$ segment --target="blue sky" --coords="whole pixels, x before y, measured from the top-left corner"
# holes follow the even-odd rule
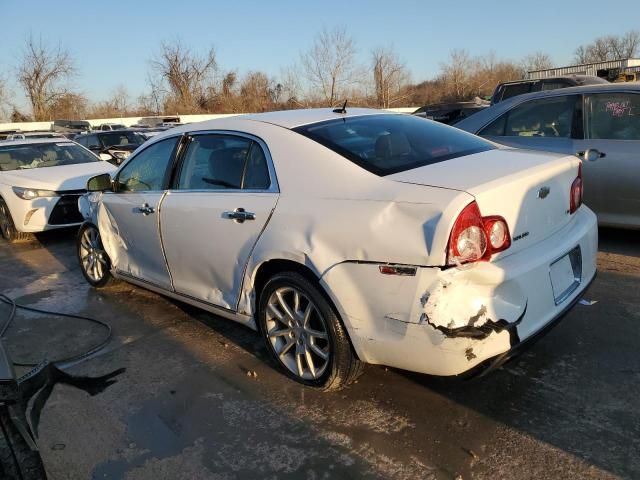
[[[217,49],[219,65],[224,69],[237,69],[241,74],[253,68],[277,77],[281,68],[297,60],[300,51],[309,47],[316,33],[323,28],[344,25],[356,40],[362,62],[369,62],[369,51],[376,46],[392,44],[410,69],[414,81],[433,77],[451,49],[462,48],[476,56],[492,50],[501,58],[517,60],[530,53],[541,51],[549,53],[557,64],[570,64],[575,47],[601,35],[623,33],[632,29],[640,29],[640,0],[610,0],[606,2],[592,0],[476,1],[386,0],[318,1],[286,0],[254,1],[156,0],[102,1],[0,0],[0,74],[11,82],[26,37],[31,33],[47,42],[62,43],[76,60],[79,73],[73,84],[94,101],[106,98],[116,86],[123,83],[133,97],[145,92],[148,59],[158,52],[160,41],[178,38],[195,51],[205,51],[211,44]],[[24,105],[19,89],[13,86],[18,102]]]

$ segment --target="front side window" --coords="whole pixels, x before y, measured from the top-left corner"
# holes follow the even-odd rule
[[[505,100],[512,97],[528,93],[531,91],[531,83],[524,82],[522,83],[510,84],[504,86],[502,95],[501,100]]]
[[[257,189],[269,189],[270,181],[266,158],[262,149],[258,143],[248,138],[229,135],[210,134],[194,136],[191,141],[187,150],[179,176],[177,188],[181,190]]]
[[[579,99],[579,96],[559,96],[526,102],[521,104],[504,114],[479,133],[483,136],[506,136],[568,138],[572,137],[576,104]]]
[[[445,125],[410,115],[382,114],[343,118],[297,127],[295,131],[321,144],[376,175],[383,176],[424,166],[475,153],[495,149],[493,145],[473,135]]]
[[[156,191],[164,189],[165,178],[169,164],[174,154],[180,137],[173,137],[158,142],[152,145],[135,155],[122,169],[117,178],[117,190],[123,192]]]
[[[52,143],[20,145],[0,147],[0,171],[19,170],[79,164],[100,161],[96,156],[72,142],[57,142]]]
[[[640,95],[628,93],[607,93],[587,95],[585,100],[586,115],[585,130],[586,138],[593,139],[626,140],[640,140]]]

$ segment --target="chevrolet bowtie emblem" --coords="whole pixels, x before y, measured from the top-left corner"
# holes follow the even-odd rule
[[[550,192],[550,188],[546,186],[542,186],[538,191],[538,198],[542,199],[546,198],[549,194]]]

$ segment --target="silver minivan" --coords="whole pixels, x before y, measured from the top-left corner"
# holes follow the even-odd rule
[[[600,225],[640,229],[640,82],[575,87],[527,94],[508,99],[457,123],[456,127],[508,146],[577,155],[583,159],[584,195],[585,202],[597,213]]]

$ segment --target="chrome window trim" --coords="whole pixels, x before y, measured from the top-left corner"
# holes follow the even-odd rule
[[[140,147],[121,164],[115,172],[113,172],[112,178],[113,184],[118,181],[121,171],[132,161],[149,148],[163,141],[178,137],[178,142],[176,145],[176,154],[179,153],[178,149],[180,145],[180,138],[184,136],[184,133],[174,135],[170,135],[157,139],[157,141],[150,142],[148,146],[144,144]],[[117,195],[134,194],[140,194],[161,193],[169,191],[165,188],[157,190],[144,190],[134,191],[110,192],[108,191],[103,193],[112,193]],[[171,167],[171,163],[167,167]]]
[[[244,194],[259,193],[280,193],[277,176],[269,148],[264,140],[257,136],[247,133],[235,130],[203,130],[188,132],[185,134],[191,137],[196,137],[202,135],[221,135],[241,137],[254,141],[260,146],[265,157],[267,163],[270,185],[268,189],[228,189],[222,188],[200,189],[187,189],[169,188],[169,193],[240,193]],[[184,154],[178,167],[181,168],[185,158]]]

